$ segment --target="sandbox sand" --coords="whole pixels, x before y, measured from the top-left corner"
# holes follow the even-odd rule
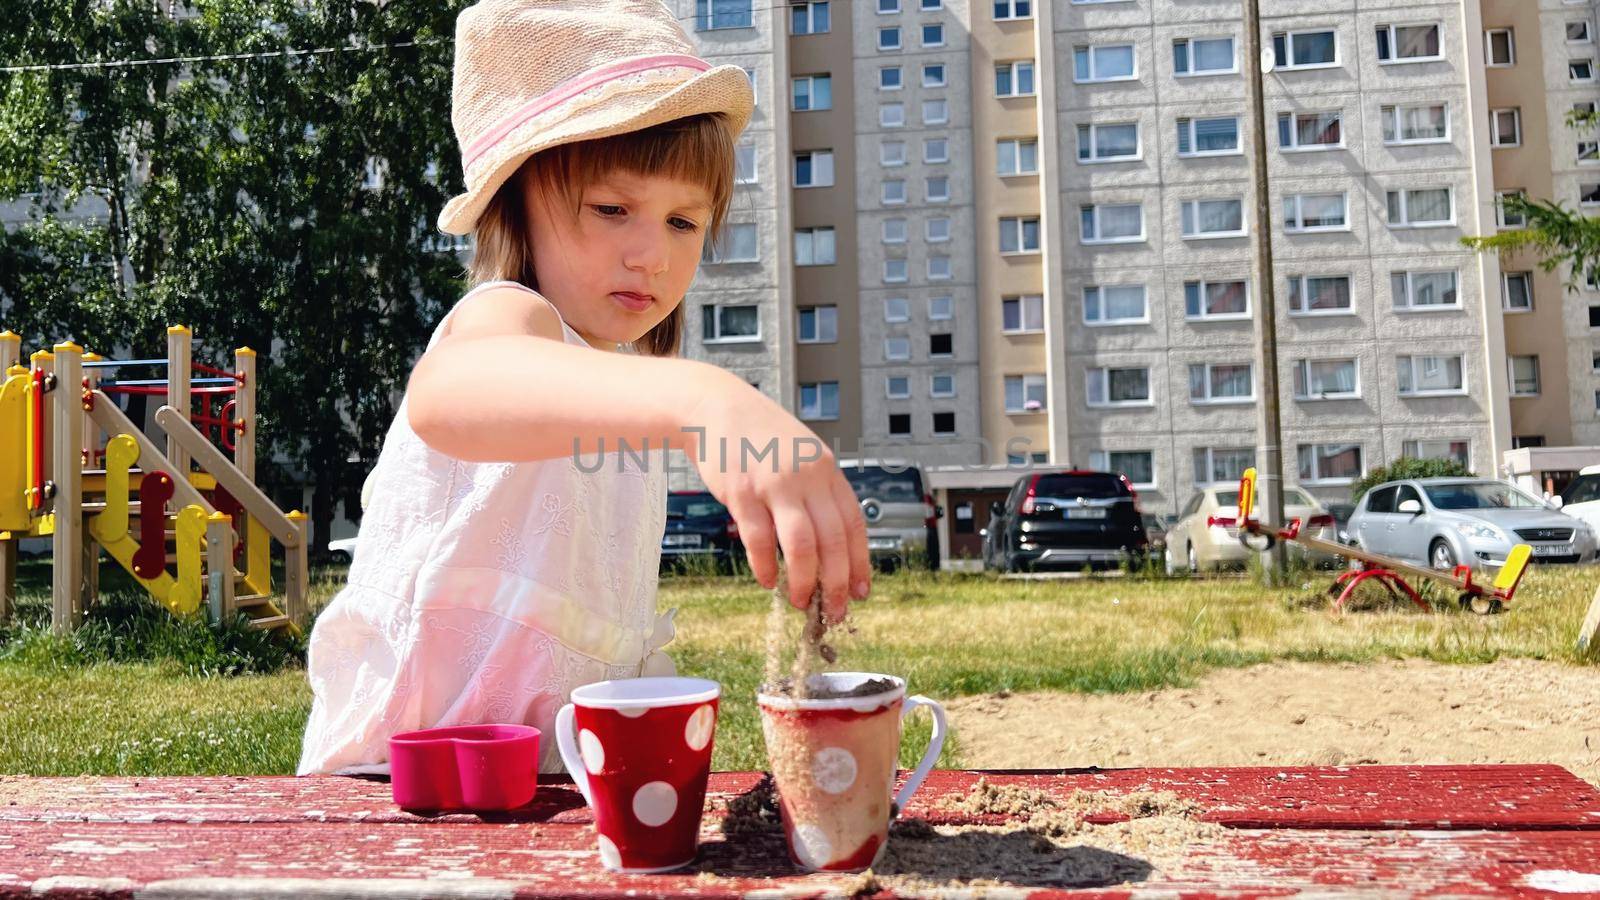
[[[946,700],[964,765],[976,768],[1124,767],[1131,766],[1554,763],[1600,785],[1600,670],[1547,662],[1508,659],[1480,666],[1450,665],[1411,660],[1358,664],[1282,663],[1211,673],[1193,687],[1138,694],[1082,695],[1051,693],[979,696]]]

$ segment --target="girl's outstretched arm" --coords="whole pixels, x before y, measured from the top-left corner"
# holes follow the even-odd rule
[[[407,386],[409,424],[422,440],[443,453],[464,460],[518,462],[617,450],[621,441],[634,448],[665,446],[685,451],[712,493],[733,513],[756,580],[769,589],[777,582],[776,553],[781,546],[789,572],[789,600],[804,609],[820,583],[829,616],[842,619],[849,599],[867,596],[871,571],[864,520],[854,494],[829,448],[809,429],[780,406],[727,370],[696,361],[599,352],[565,343],[559,316],[545,299],[521,290],[491,288],[472,296],[458,308],[445,335],[420,359]]]

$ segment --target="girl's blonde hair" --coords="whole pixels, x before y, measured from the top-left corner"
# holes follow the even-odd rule
[[[587,187],[618,171],[644,176],[661,176],[704,186],[712,198],[712,213],[704,231],[707,243],[720,239],[733,193],[735,137],[721,113],[684,118],[623,135],[557,146],[532,156],[496,192],[475,227],[476,248],[468,270],[471,285],[498,280],[515,281],[537,290],[525,197],[530,186],[536,186],[543,196],[557,198],[556,209],[566,208],[576,222]],[[669,316],[632,345],[636,351],[657,357],[676,354],[684,327],[685,314],[681,301]]]

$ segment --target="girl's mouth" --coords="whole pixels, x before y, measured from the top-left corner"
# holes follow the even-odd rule
[[[617,300],[624,308],[632,312],[641,312],[649,308],[654,302],[654,296],[629,292],[614,292],[610,295]]]

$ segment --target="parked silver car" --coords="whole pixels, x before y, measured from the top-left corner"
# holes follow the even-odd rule
[[[1531,545],[1535,561],[1542,562],[1592,562],[1596,551],[1595,532],[1587,525],[1550,508],[1546,504],[1510,484],[1490,479],[1429,478],[1385,483],[1369,490],[1361,499],[1347,526],[1350,538],[1365,550],[1447,570],[1463,563],[1479,568],[1500,567],[1515,543]]]
[[[938,570],[940,566],[937,521],[943,514],[926,489],[922,471],[918,466],[890,461],[847,459],[838,461],[842,471],[858,498],[867,527],[869,551],[875,564],[890,568],[918,560],[930,570]]]

